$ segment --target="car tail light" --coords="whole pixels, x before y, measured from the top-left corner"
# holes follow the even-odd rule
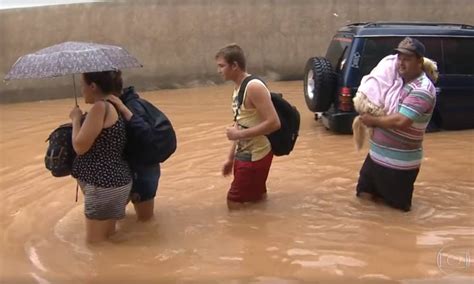
[[[339,97],[339,101],[338,108],[340,111],[350,111],[354,108],[353,107],[351,92],[350,88],[346,87],[342,87],[340,91]]]

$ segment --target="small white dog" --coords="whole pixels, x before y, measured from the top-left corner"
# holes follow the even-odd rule
[[[378,106],[369,100],[369,98],[362,91],[358,91],[353,99],[354,107],[356,111],[360,114],[368,113],[374,116],[381,116],[386,115],[386,111],[384,110],[383,106]],[[365,126],[360,120],[360,116],[356,116],[354,120],[352,126],[353,132],[353,136],[356,148],[359,151],[362,147],[366,139],[367,135],[371,137],[373,132],[373,128]],[[430,80],[434,83],[438,80],[439,74],[436,62],[428,58],[424,57],[423,62],[423,69],[426,74]]]

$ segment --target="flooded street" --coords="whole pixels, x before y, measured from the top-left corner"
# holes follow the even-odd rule
[[[283,92],[285,97],[299,108],[301,115],[301,130],[295,149],[290,156],[275,157],[268,180],[268,202],[241,211],[229,212],[225,204],[226,193],[232,179],[222,177],[220,171],[230,147],[225,135],[225,128],[233,123],[230,105],[231,85],[151,92],[142,95],[160,107],[173,122],[178,138],[178,150],[162,167],[162,175],[155,205],[155,219],[148,224],[137,223],[132,205],[127,206],[127,217],[119,223],[118,232],[111,242],[92,247],[85,244],[83,196],[75,203],[75,182],[71,177],[54,178],[44,167],[45,140],[50,132],[61,123],[69,122],[68,115],[74,103],[72,99],[5,105],[0,105],[0,197],[1,201],[0,283],[272,283],[470,283],[474,276],[474,130],[431,133],[426,136],[424,160],[415,187],[412,212],[406,213],[354,197],[359,171],[368,149],[356,153],[351,136],[336,135],[326,131],[320,122],[316,122],[305,106],[301,81],[270,83],[272,90]],[[80,98],[81,109],[87,109]]]

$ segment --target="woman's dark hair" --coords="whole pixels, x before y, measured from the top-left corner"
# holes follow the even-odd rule
[[[101,91],[105,94],[115,93],[117,89],[121,90],[123,83],[120,70],[116,70],[118,71],[114,71],[92,72],[83,74],[84,81],[89,85],[95,83],[99,87]]]

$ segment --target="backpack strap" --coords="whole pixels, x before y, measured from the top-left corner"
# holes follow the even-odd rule
[[[240,111],[240,108],[243,103],[244,97],[245,92],[248,84],[251,80],[256,79],[260,81],[266,86],[265,82],[260,78],[257,76],[253,75],[249,75],[243,80],[239,88],[239,92],[237,98],[237,109],[234,118],[234,122],[237,121],[237,117]]]
[[[122,116],[120,112],[117,108],[111,101],[103,99],[105,100],[103,100],[105,104],[105,114],[103,122],[105,124],[106,119],[109,111],[109,106],[110,108],[109,104],[111,104],[113,106],[117,113],[118,117],[119,118],[123,117]]]
[[[109,108],[109,103],[111,103],[106,100],[103,100],[105,104],[105,113],[103,121],[104,125],[106,120],[108,114]]]
[[[78,192],[79,188],[79,184],[76,180],[76,191],[75,200],[76,204],[78,200]]]

